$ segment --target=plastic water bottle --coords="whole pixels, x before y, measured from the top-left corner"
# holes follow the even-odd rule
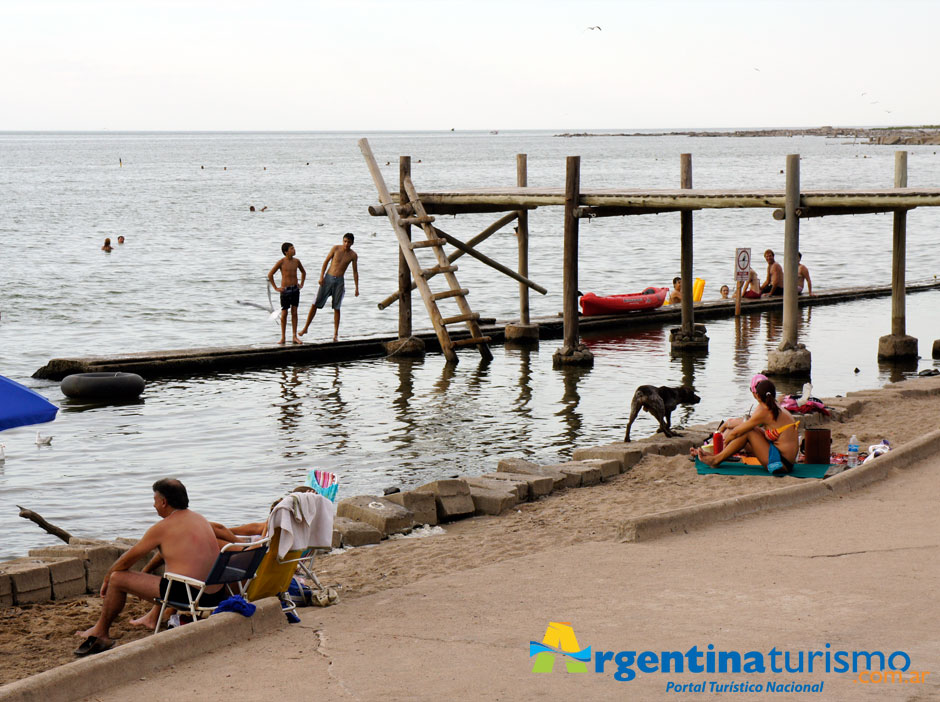
[[[859,441],[856,435],[853,434],[850,438],[848,443],[847,458],[847,467],[852,468],[856,467],[858,463],[859,449]]]

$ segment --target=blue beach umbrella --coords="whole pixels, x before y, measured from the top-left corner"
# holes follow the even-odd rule
[[[36,392],[3,376],[0,376],[0,431],[17,427],[48,422],[55,419],[58,407]]]

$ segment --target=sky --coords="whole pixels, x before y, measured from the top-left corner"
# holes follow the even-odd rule
[[[940,93],[936,79],[940,3],[935,0],[616,0],[305,0],[159,0],[0,0],[0,60],[5,72],[0,101],[0,130],[444,130],[501,129],[614,130],[734,127],[896,126],[940,123]]]

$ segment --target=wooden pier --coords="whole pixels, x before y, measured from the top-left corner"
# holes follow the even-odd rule
[[[143,352],[126,354],[52,359],[33,374],[34,378],[58,381],[73,373],[96,372],[134,372],[149,380],[163,378],[206,375],[223,372],[238,372],[259,368],[280,368],[290,365],[315,365],[386,356],[386,345],[398,338],[390,333],[384,336],[298,345],[271,345],[219,347]],[[620,331],[674,324],[681,319],[681,310],[673,305],[652,310],[632,312],[624,315],[583,317],[580,321],[581,329],[592,332]],[[829,305],[869,298],[886,297],[892,294],[891,286],[823,290],[813,297],[800,296],[800,306]],[[695,315],[702,320],[727,318],[735,315],[734,301],[714,301],[695,304]],[[539,325],[542,340],[563,338],[564,322],[561,316],[532,319]],[[492,338],[492,343],[506,343],[505,322],[492,319],[480,319],[481,332]],[[742,305],[744,314],[781,309],[780,298],[767,298],[759,300],[745,300]],[[433,330],[415,332],[430,352],[441,352]],[[909,284],[906,292],[913,293],[940,289],[940,281]]]
[[[879,339],[879,359],[917,356],[917,340],[905,335],[905,301],[906,212],[916,207],[940,207],[940,188],[907,188],[907,151],[896,152],[894,188],[847,190],[801,190],[799,154],[786,158],[786,188],[782,190],[739,189],[733,190],[695,189],[692,184],[692,155],[682,153],[678,189],[593,189],[580,186],[580,156],[568,156],[565,188],[538,188],[526,186],[525,155],[517,155],[517,186],[439,191],[416,188],[408,174],[398,195],[388,194],[366,139],[359,142],[379,190],[380,204],[368,208],[372,216],[387,216],[397,230],[399,222],[421,222],[428,235],[458,248],[457,256],[466,253],[520,281],[520,325],[528,326],[528,288],[545,291],[520,273],[527,270],[528,241],[527,212],[538,207],[563,206],[564,238],[561,255],[563,271],[564,346],[555,353],[555,364],[592,362],[591,352],[578,342],[578,232],[580,220],[618,216],[632,216],[680,212],[681,279],[683,291],[692,291],[693,237],[693,212],[705,209],[770,208],[773,218],[784,223],[784,335],[778,350],[770,352],[768,372],[793,376],[810,373],[810,353],[797,339],[797,292],[800,220],[807,218],[892,212],[893,218],[892,314],[891,333]],[[517,231],[519,250],[518,274],[477,252],[473,246],[512,220],[526,221],[525,231]],[[466,244],[434,228],[433,215],[455,215],[481,212],[510,213]],[[695,323],[691,294],[681,296],[681,326],[672,337],[673,350],[707,350],[707,336]],[[398,299],[407,300],[405,286],[379,304],[383,307]],[[399,314],[410,321],[411,312],[404,301],[399,304]],[[456,354],[445,352],[450,363],[457,360]],[[404,249],[413,247],[398,234]],[[435,294],[422,291],[424,298],[436,299]],[[449,342],[438,333],[446,350]],[[441,260],[453,262],[455,254]]]

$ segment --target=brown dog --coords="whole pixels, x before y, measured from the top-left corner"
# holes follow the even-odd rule
[[[641,385],[636,390],[632,400],[630,417],[626,427],[625,442],[630,442],[630,429],[641,408],[654,416],[659,423],[659,432],[663,432],[667,437],[671,437],[680,435],[670,429],[672,411],[680,404],[695,404],[701,401],[691,388],[684,386],[674,387]]]

